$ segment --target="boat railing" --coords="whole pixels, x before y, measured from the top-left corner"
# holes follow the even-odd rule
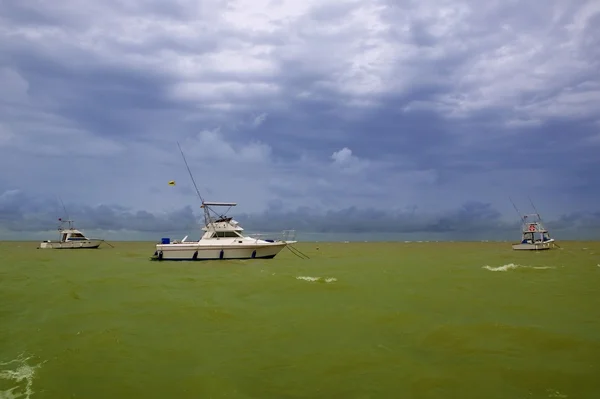
[[[282,241],[292,241],[296,239],[296,231],[294,230],[285,230],[283,231],[282,232]]]
[[[296,234],[296,230],[285,230],[279,233],[248,233],[248,236],[255,239],[255,243],[261,240],[269,242],[287,241],[291,241],[295,240]]]

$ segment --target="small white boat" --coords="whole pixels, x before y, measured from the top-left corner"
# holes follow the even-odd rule
[[[205,232],[199,241],[186,241],[187,235],[181,242],[173,241],[168,238],[163,238],[161,243],[156,245],[156,250],[151,259],[160,261],[165,260],[188,260],[193,261],[197,260],[250,259],[272,259],[285,247],[297,241],[292,241],[295,235],[295,231],[291,230],[284,231],[279,239],[270,239],[244,235],[242,227],[233,218],[222,215],[215,217],[210,216],[211,207],[225,206],[232,207],[237,203],[203,202],[201,206],[204,210],[205,226],[201,229]]]
[[[522,216],[514,203],[513,205],[522,222],[521,242],[512,245],[513,250],[548,250],[558,246],[553,238],[551,238],[548,231],[543,224],[539,213],[530,198],[531,204],[536,213]]]
[[[94,239],[86,237],[80,230],[74,228],[72,220],[63,220],[59,218],[60,224],[58,229],[60,236],[60,241],[53,241],[49,240],[41,242],[38,248],[43,249],[97,249],[104,240],[100,239]],[[63,227],[66,222],[68,227]]]
[[[536,214],[523,216],[523,224],[521,242],[513,244],[512,247],[515,250],[545,250],[554,248],[556,245],[554,239],[550,237],[549,233],[542,223],[541,218]],[[537,217],[533,220],[529,217]]]

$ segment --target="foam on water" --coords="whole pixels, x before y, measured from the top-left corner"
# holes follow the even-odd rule
[[[502,266],[496,267],[492,267],[487,265],[482,267],[483,268],[491,271],[498,272],[498,271],[505,272],[509,270],[511,270],[519,268],[540,269],[540,270],[547,269],[552,269],[555,267],[545,266],[532,266],[520,265],[512,263],[508,264],[506,264]]]
[[[27,363],[27,361],[32,358],[20,355],[17,358],[7,362],[0,362],[0,399],[15,399],[22,398],[29,399],[33,394],[33,382],[37,369],[41,367],[42,363],[32,366]],[[14,386],[6,390],[1,390],[9,384]]]
[[[321,281],[321,280],[327,283],[329,283],[337,281],[337,279],[333,277],[329,277],[325,278],[321,277],[299,276],[295,278],[299,280],[309,281],[312,282]]]
[[[546,392],[548,393],[548,397],[551,398],[568,398],[568,396],[562,393],[557,390],[551,389],[547,389]]]

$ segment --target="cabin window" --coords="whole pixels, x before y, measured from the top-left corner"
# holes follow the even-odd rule
[[[227,231],[224,232],[216,232],[216,237],[223,238],[230,238],[234,237],[236,238],[240,236],[235,232]]]
[[[73,233],[72,232],[71,237],[81,238],[85,238],[84,237],[82,234],[78,233]]]

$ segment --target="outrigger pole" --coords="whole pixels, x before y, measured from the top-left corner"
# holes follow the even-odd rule
[[[210,221],[210,216],[207,209],[204,204],[205,201],[201,195],[190,169],[184,154],[178,141],[177,144],[185,164],[195,189],[198,196],[201,201],[201,208],[203,209],[205,221],[205,225],[208,225]]]
[[[198,196],[202,203],[203,204],[204,204],[204,200],[201,195],[195,181],[190,169],[180,145],[178,141],[177,144],[181,153],[183,159],[191,179],[196,191]]]
[[[543,222],[540,214],[537,210],[533,202],[529,196],[528,198],[529,200],[532,206],[532,207],[536,213],[537,217],[538,215],[539,220]]]
[[[63,201],[62,200],[62,199],[59,195],[58,197],[60,202],[62,206],[66,217],[69,222],[70,220],[70,219],[67,211]]]
[[[525,218],[521,215],[518,209],[512,199],[509,196],[509,199],[518,215],[520,219],[523,223],[525,222]]]
[[[177,143],[179,149],[187,169],[198,196],[201,201],[201,208],[203,209],[205,221],[205,225],[212,224],[214,227],[214,223],[210,216],[210,210],[211,212],[210,206],[231,206],[236,204],[224,203],[206,202],[201,195],[187,161],[178,141]],[[212,210],[215,215],[219,218],[221,216]]]

